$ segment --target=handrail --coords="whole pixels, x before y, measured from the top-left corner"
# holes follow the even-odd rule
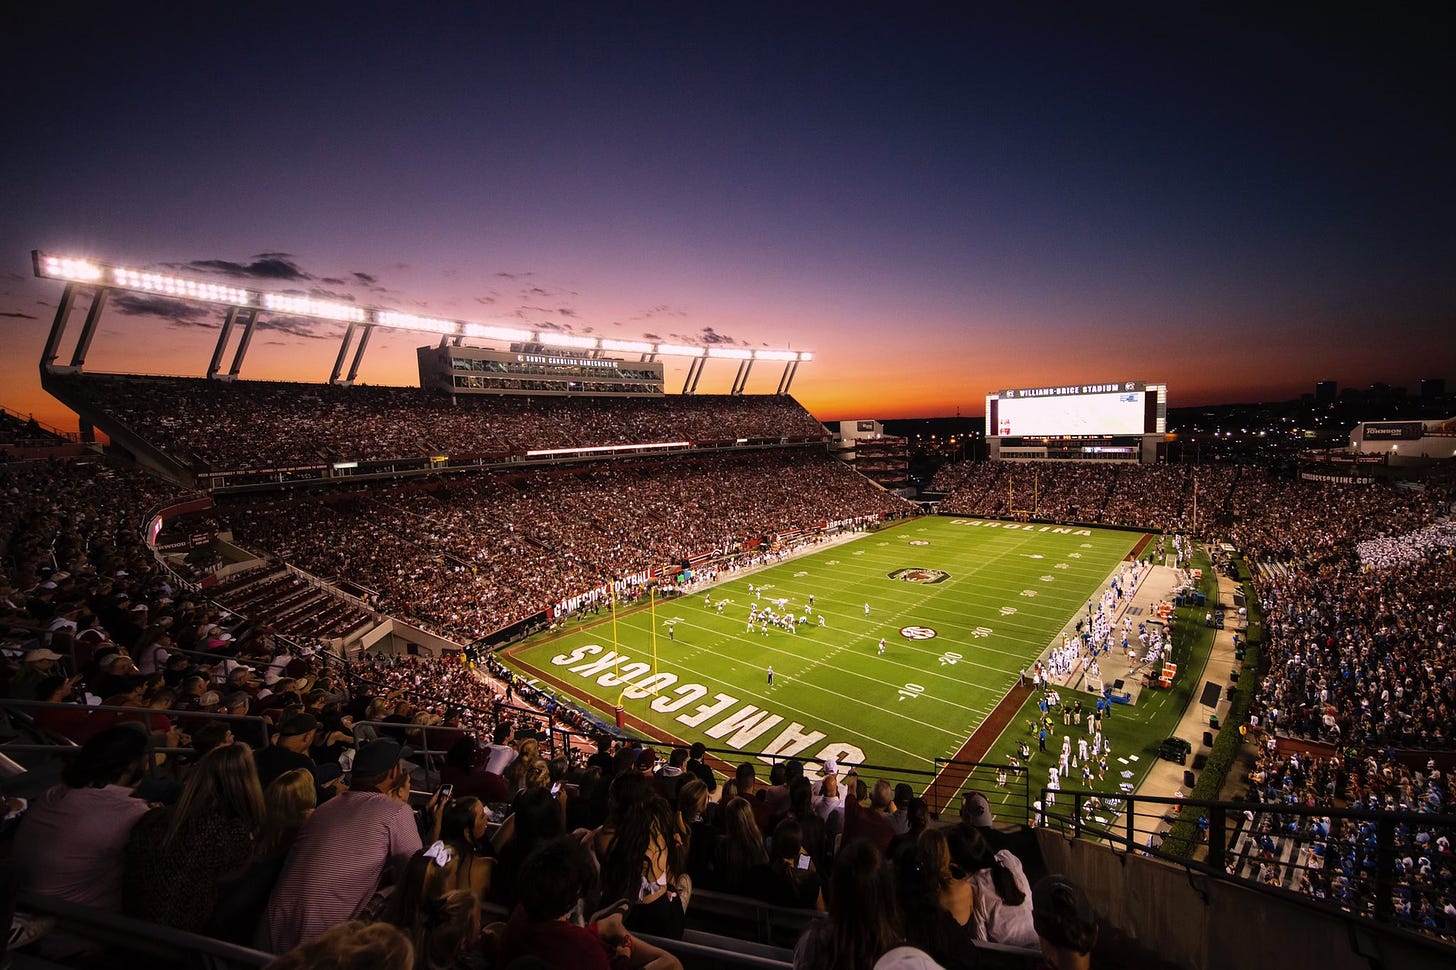
[[[1219,880],[1243,886],[1395,932],[1425,945],[1451,946],[1428,936],[1412,918],[1400,915],[1396,900],[1418,896],[1417,875],[1397,866],[1397,830],[1417,828],[1456,836],[1456,815],[1254,802],[1236,802],[1065,789],[1055,791],[1056,805],[1047,805],[1049,789],[1041,787],[1042,821],[1072,837],[1093,836],[1123,850],[1152,856]],[[1207,852],[1203,860],[1170,852],[1153,843],[1170,814],[1206,821]],[[1094,825],[1086,819],[1088,800],[1121,799],[1122,824]],[[1328,902],[1298,888],[1304,883],[1322,882],[1329,876]],[[1251,857],[1261,835],[1274,841],[1276,849],[1269,858]],[[1263,833],[1253,830],[1263,814],[1279,823]],[[1341,868],[1341,854],[1353,851],[1355,864],[1348,875]],[[1330,820],[1323,835],[1312,831],[1313,824]],[[1158,806],[1157,814],[1140,812],[1138,806]],[[1247,863],[1255,868],[1252,877],[1239,874]],[[1343,882],[1349,893],[1342,901],[1339,887]],[[1138,826],[1149,819],[1156,819],[1148,829]],[[1259,877],[1261,870],[1276,882]]]
[[[183,966],[201,965],[209,970],[241,970],[264,967],[276,958],[271,954],[190,932],[23,890],[18,895],[18,901],[24,909],[55,917],[68,932],[104,945],[109,953],[128,952]]]
[[[78,713],[103,712],[137,715],[136,719],[150,721],[151,717],[160,716],[170,719],[196,718],[207,720],[218,720],[255,725],[262,740],[254,749],[268,747],[272,726],[266,718],[258,715],[237,715],[212,712],[128,706],[100,705],[89,705],[61,702],[0,698],[0,708],[16,707],[25,710],[55,710]],[[130,722],[133,718],[116,718],[122,723]],[[5,745],[14,750],[24,750],[19,746]]]

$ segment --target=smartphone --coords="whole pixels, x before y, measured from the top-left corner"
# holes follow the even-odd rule
[[[806,870],[810,867],[811,861],[811,857],[807,854],[801,852],[797,864],[798,869],[802,870]]]
[[[453,784],[446,783],[442,785],[439,790],[438,795],[441,801],[449,800],[453,794]]]
[[[562,783],[559,780],[551,785],[550,792],[553,796],[559,794],[562,788]]]

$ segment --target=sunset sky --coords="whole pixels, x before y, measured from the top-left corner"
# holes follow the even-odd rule
[[[980,414],[988,390],[1113,379],[1167,382],[1172,405],[1291,398],[1323,378],[1349,385],[1456,377],[1456,39],[1441,6],[1399,5],[1356,14],[1233,16],[1220,7],[1095,5],[674,3],[26,5],[0,15],[9,136],[0,166],[0,404],[73,428],[75,420],[40,391],[35,369],[62,285],[31,276],[32,248],[326,295],[435,315],[611,336],[813,349],[793,392],[820,419]],[[116,299],[88,357],[88,369],[198,375],[205,370],[222,312]],[[254,342],[243,377],[322,381],[334,362],[338,328],[276,319]],[[377,383],[415,383],[414,335],[379,333],[360,378]],[[699,391],[727,391],[734,364],[710,366]],[[760,365],[749,391],[772,391],[780,368]],[[682,366],[669,366],[669,389],[681,386]]]

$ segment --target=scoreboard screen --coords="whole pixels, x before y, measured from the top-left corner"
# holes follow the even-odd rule
[[[987,435],[1004,437],[1095,437],[1139,435],[1163,431],[1163,385],[1149,385],[1142,382],[1115,383],[1079,385],[1004,390],[987,398]]]

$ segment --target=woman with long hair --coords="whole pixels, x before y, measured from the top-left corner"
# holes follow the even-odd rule
[[[232,876],[223,876],[218,885],[217,904],[207,925],[207,935],[242,944],[250,944],[295,837],[316,808],[317,785],[313,773],[299,767],[284,773],[273,780],[263,791],[264,815],[260,830],[253,844],[251,858],[246,868]]]
[[[751,876],[755,867],[762,866],[768,862],[768,854],[750,804],[743,797],[734,797],[723,809],[723,837],[718,846],[715,861],[717,888],[723,891],[743,895],[751,892]]]
[[[479,899],[469,887],[471,862],[441,839],[417,853],[406,866],[386,908],[383,919],[409,935],[414,948],[415,970],[447,970],[468,965],[480,928]]]
[[[993,852],[979,831],[956,825],[945,832],[952,860],[970,873],[974,892],[974,913],[979,938],[996,943],[1033,948],[1040,944],[1033,922],[1032,893],[1019,859],[1009,849]]]
[[[897,892],[906,940],[929,955],[948,970],[969,970],[976,965],[977,955],[971,944],[976,938],[976,926],[973,916],[973,894],[968,873],[952,861],[944,835],[939,829],[926,829],[916,843],[900,843],[894,858]]]
[[[673,850],[680,840],[676,809],[664,799],[653,794],[642,807],[618,820],[606,852],[599,856],[601,895],[603,903],[625,898],[632,906],[624,921],[629,930],[680,940],[684,929],[684,917],[691,891],[691,878],[672,869]]]
[[[181,929],[197,931],[206,925],[215,906],[218,879],[241,869],[249,860],[264,817],[264,799],[250,747],[237,743],[211,750],[194,767],[175,806],[149,811],[132,831],[126,850],[124,909],[128,914]]]
[[[498,831],[495,844],[496,860],[491,876],[489,893],[491,900],[510,906],[515,900],[516,877],[524,861],[535,848],[562,833],[563,829],[559,805],[547,789],[537,788],[524,792],[516,801],[515,810]]]
[[[829,918],[815,923],[805,930],[795,950],[793,965],[796,970],[872,970],[877,959],[897,944],[900,936],[900,921],[892,877],[878,849],[867,840],[857,840],[844,847],[836,857],[831,883]]]
[[[484,901],[490,889],[495,861],[494,854],[488,835],[488,828],[491,817],[487,808],[477,797],[452,798],[446,805],[442,814],[440,838],[459,858],[459,867],[467,885],[478,901]]]

